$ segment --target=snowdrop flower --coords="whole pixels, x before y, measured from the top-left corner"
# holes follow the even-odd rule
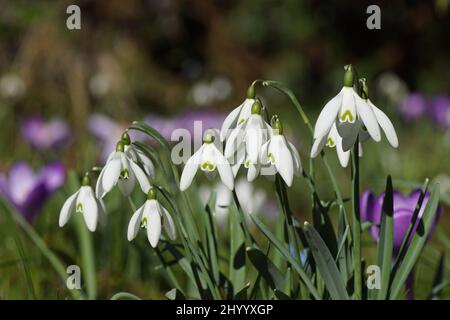
[[[122,134],[121,140],[124,144],[125,155],[130,159],[137,163],[141,165],[147,175],[149,176],[150,180],[155,180],[155,168],[153,163],[151,159],[140,149],[131,143],[131,139],[129,135],[127,130]]]
[[[342,145],[342,140],[337,131],[336,126],[334,122],[329,133],[329,134],[325,136],[320,139],[316,139],[313,144],[311,151],[311,158],[317,157],[323,149],[326,146],[330,148],[336,148],[337,155],[340,163],[342,167],[347,167],[349,161],[350,155],[350,151],[344,151]]]
[[[259,174],[261,167],[259,156],[263,144],[267,142],[271,135],[272,130],[269,124],[265,122],[261,115],[261,103],[257,98],[253,104],[251,110],[251,114],[246,121],[240,124],[234,129],[232,131],[227,141],[225,148],[225,157],[229,159],[237,152],[237,161],[233,168],[236,168],[235,175],[240,165],[244,161],[244,165],[248,170],[247,178],[249,182],[253,181]]]
[[[317,120],[313,136],[314,140],[319,140],[328,135],[334,123],[336,123],[336,127],[339,134],[343,139],[343,150],[346,151],[352,147],[351,142],[355,141],[363,125],[372,139],[378,142],[381,138],[378,122],[373,110],[366,101],[359,96],[355,91],[353,87],[353,70],[351,65],[345,67],[344,86],[341,91],[324,106]]]
[[[213,141],[214,139],[212,134],[209,130],[206,134],[203,145],[196,151],[186,163],[181,176],[180,185],[180,190],[185,191],[190,185],[198,169],[199,168],[206,173],[211,173],[217,170],[223,183],[232,191],[234,188],[234,179],[233,172],[229,163],[222,153],[216,146]]]
[[[164,227],[170,239],[175,241],[176,235],[176,231],[174,222],[170,214],[156,199],[156,192],[154,188],[150,188],[148,192],[146,201],[132,216],[128,226],[127,238],[130,242],[136,237],[140,227],[141,227],[147,230],[147,238],[153,248],[157,247],[161,234],[162,226]]]
[[[301,160],[298,151],[292,143],[288,142],[283,134],[283,130],[282,123],[276,115],[272,117],[272,124],[273,132],[268,142],[263,145],[260,153],[261,163],[266,164],[270,164],[276,174],[278,172],[288,186],[292,185],[294,174],[300,176],[302,172]]]
[[[247,92],[247,96],[243,103],[238,107],[233,110],[225,119],[222,125],[220,138],[222,142],[229,136],[231,132],[230,130],[235,128],[240,125],[246,122],[251,115],[252,107],[255,101],[255,91],[253,85],[249,87]]]
[[[130,195],[134,188],[135,182],[137,180],[143,192],[147,193],[150,188],[150,183],[145,173],[136,162],[125,153],[125,144],[123,141],[119,141],[116,147],[116,151],[112,152],[108,158],[107,162],[101,172],[97,181],[96,190],[96,195],[98,199],[103,198],[107,193],[111,191],[113,187],[117,185],[123,194],[126,196]]]
[[[66,200],[60,212],[59,221],[59,226],[62,227],[68,222],[74,211],[82,214],[87,228],[93,233],[96,229],[98,220],[100,215],[104,215],[104,208],[103,203],[95,198],[88,174],[83,177],[81,188]]]

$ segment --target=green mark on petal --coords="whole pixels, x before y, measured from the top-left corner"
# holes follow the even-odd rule
[[[268,155],[267,155],[273,165],[275,162],[275,158],[273,154],[272,153],[268,153]]]
[[[250,161],[248,160],[246,160],[245,164],[245,168],[249,168],[250,166]]]
[[[120,174],[120,178],[124,179],[128,179],[129,177],[129,173],[128,169],[123,169]]]
[[[242,118],[238,121],[238,125],[239,125],[245,122],[247,120]]]
[[[335,147],[335,141],[330,137],[329,136],[326,143],[326,147],[327,146],[331,148]]]
[[[350,110],[346,110],[340,117],[340,120],[343,122],[347,121],[352,122],[354,121],[354,117],[351,111]]]
[[[77,203],[76,206],[76,212],[83,213],[83,207],[82,203]]]
[[[145,228],[143,229],[147,228],[147,217],[143,217],[141,221],[141,228]]]
[[[212,163],[208,161],[207,161],[201,164],[201,166],[202,170],[207,171],[213,171],[215,169],[215,165]]]

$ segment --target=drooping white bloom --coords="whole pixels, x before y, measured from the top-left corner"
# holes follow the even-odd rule
[[[134,188],[136,181],[137,180],[143,192],[147,193],[150,188],[150,183],[146,174],[132,158],[124,152],[125,147],[123,142],[121,140],[117,145],[116,150],[109,156],[106,164],[102,170],[97,181],[96,188],[96,195],[98,199],[103,198],[107,193],[111,191],[116,184],[125,196],[130,195]]]
[[[250,97],[248,96],[241,105],[233,110],[225,119],[222,126],[221,131],[220,138],[223,142],[230,134],[232,129],[236,128],[237,126],[242,124],[246,122],[250,116],[253,103],[255,102],[254,96]]]
[[[379,125],[381,127],[385,134],[387,139],[391,145],[392,147],[397,148],[399,144],[397,135],[393,125],[391,121],[384,112],[373,104],[370,100],[371,99],[367,99],[367,103],[372,109],[375,115]]]
[[[347,66],[344,78],[344,86],[341,91],[324,106],[316,122],[313,136],[314,140],[319,140],[328,135],[334,123],[336,123],[336,127],[339,134],[343,139],[343,151],[349,150],[352,146],[351,142],[354,142],[363,125],[372,139],[378,142],[381,138],[378,122],[373,110],[366,101],[359,96],[353,88],[353,72],[351,66]]]
[[[217,169],[222,182],[232,191],[234,188],[234,178],[232,169],[228,161],[214,143],[212,134],[207,131],[203,144],[189,159],[186,163],[181,176],[180,183],[180,190],[185,191],[190,185],[199,168],[206,173],[213,173]]]
[[[262,164],[270,164],[275,173],[279,173],[280,175],[288,186],[292,185],[294,173],[298,177],[301,175],[302,171],[301,159],[297,150],[293,144],[286,140],[285,136],[283,135],[283,131],[281,123],[278,117],[274,116],[272,119],[273,132],[271,138],[261,147],[260,159]]]
[[[155,169],[154,165],[152,161],[142,150],[131,143],[131,139],[126,129],[121,138],[121,141],[124,142],[124,150],[127,157],[131,159],[135,162],[141,165],[145,172],[152,182],[155,178]]]
[[[233,129],[227,140],[224,153],[226,158],[231,158],[236,152],[238,161],[233,167],[239,169],[240,164],[244,163],[244,167],[248,169],[247,178],[251,183],[258,175],[261,168],[261,164],[259,160],[259,155],[263,144],[267,142],[271,135],[272,130],[269,124],[261,117],[261,104],[259,100],[255,100],[252,107],[251,113],[246,122],[244,122]],[[238,173],[236,169],[234,173]]]
[[[59,219],[59,226],[62,227],[68,222],[74,211],[83,215],[83,218],[88,229],[93,232],[96,230],[98,221],[104,213],[104,206],[101,200],[96,199],[90,183],[90,178],[86,175],[83,179],[82,185],[80,189],[69,197],[65,202],[60,212]]]
[[[350,155],[350,151],[344,151],[342,145],[342,139],[339,135],[336,128],[336,124],[333,124],[329,134],[321,139],[317,139],[315,140],[311,150],[311,158],[317,157],[323,149],[326,146],[330,148],[336,148],[337,155],[340,163],[342,167],[347,167],[349,161]]]
[[[127,237],[128,241],[132,241],[136,237],[140,227],[146,229],[148,240],[153,248],[157,246],[161,235],[162,227],[164,227],[168,236],[172,240],[176,240],[176,231],[174,222],[170,214],[156,199],[156,192],[152,187],[148,193],[146,202],[138,209],[136,211],[131,218],[128,226]]]

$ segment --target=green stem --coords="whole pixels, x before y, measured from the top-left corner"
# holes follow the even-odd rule
[[[362,284],[361,261],[361,223],[360,218],[359,195],[359,138],[357,138],[356,142],[353,149],[352,158],[352,203],[353,225],[353,253],[354,275],[354,298],[358,300],[362,298]]]
[[[248,227],[245,220],[245,216],[239,201],[235,190],[233,190],[233,196],[237,210],[239,214],[239,224],[240,224],[246,240],[247,244],[247,245],[251,245],[255,242],[249,231]]]

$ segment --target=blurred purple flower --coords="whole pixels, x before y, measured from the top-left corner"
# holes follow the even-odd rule
[[[449,96],[441,95],[434,98],[430,103],[430,107],[429,109],[432,120],[437,124],[443,128],[448,128],[450,125],[450,101]]]
[[[408,94],[401,104],[400,109],[401,114],[405,119],[410,120],[416,119],[424,115],[426,111],[426,98],[420,93]]]
[[[44,151],[58,148],[69,142],[71,137],[71,132],[69,127],[63,119],[55,118],[46,122],[41,118],[36,116],[27,119],[22,123],[21,130],[22,136],[29,142],[31,146],[39,150]]]
[[[394,211],[393,215],[394,233],[394,239],[393,250],[395,255],[398,254],[403,240],[405,236],[420,195],[421,190],[415,190],[409,195],[404,195],[398,191],[394,191],[393,198],[393,203]],[[364,221],[368,221],[376,224],[370,228],[370,231],[373,239],[377,241],[379,240],[379,225],[381,222],[381,215],[384,196],[384,192],[377,197],[370,192],[366,191],[360,196],[360,205],[361,219]],[[422,206],[419,212],[419,218],[422,217],[424,211],[430,196],[428,192],[425,196]],[[432,234],[438,221],[442,207],[438,207],[438,211],[430,231],[430,235]],[[413,232],[417,229],[420,220],[418,219],[414,227]]]
[[[394,234],[393,253],[395,257],[398,255],[403,240],[406,235],[411,219],[420,196],[421,190],[416,190],[406,196],[395,190],[393,196],[393,218]],[[377,197],[370,192],[366,191],[360,196],[360,211],[362,221],[368,221],[376,224],[369,229],[374,240],[378,241],[379,239],[382,207],[384,198],[384,192]],[[411,271],[405,283],[407,290],[407,296],[410,300],[414,299],[414,271]],[[418,218],[413,230],[415,232],[419,224],[419,219],[423,214],[427,203],[430,197],[428,192],[424,198],[422,206],[419,212]],[[428,237],[432,235],[439,219],[441,211],[441,207],[439,206]]]
[[[42,167],[38,173],[35,173],[27,163],[23,162],[18,162],[11,167],[8,174],[0,173],[0,195],[4,197],[15,206],[20,213],[30,222],[32,221],[42,208],[45,202],[57,189],[63,185],[66,177],[66,171],[64,166],[59,162],[54,162]]]

